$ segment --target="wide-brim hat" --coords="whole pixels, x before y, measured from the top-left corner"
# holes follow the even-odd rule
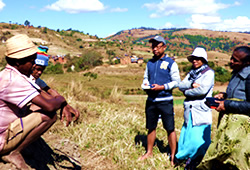
[[[191,62],[192,62],[192,60],[194,57],[203,59],[205,63],[206,62],[207,63],[208,62],[207,58],[207,54],[205,49],[201,47],[196,47],[191,55],[186,58]]]
[[[23,58],[27,57],[36,53],[37,52],[37,48],[36,46],[27,35],[23,34],[19,34],[9,38],[6,42],[6,50],[5,55],[10,58],[20,59]]]

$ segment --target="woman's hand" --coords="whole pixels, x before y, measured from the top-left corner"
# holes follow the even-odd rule
[[[219,103],[219,105],[215,110],[219,112],[224,111],[225,111],[224,101],[221,101],[215,100],[216,103]]]
[[[226,97],[226,93],[221,92],[217,94],[213,97],[216,98],[221,99],[225,99]]]
[[[194,88],[200,87],[200,84],[194,82],[192,85],[193,89]]]

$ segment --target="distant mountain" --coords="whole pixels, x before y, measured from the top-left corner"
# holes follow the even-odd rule
[[[133,55],[146,58],[152,58],[151,45],[148,41],[151,38],[157,35],[163,36],[166,40],[167,44],[167,53],[172,56],[176,56],[179,58],[186,58],[196,46],[202,46],[209,52],[215,52],[216,54],[215,59],[220,54],[226,54],[226,56],[230,56],[232,51],[236,46],[243,45],[250,45],[250,36],[249,32],[244,33],[234,32],[226,32],[196,29],[190,29],[182,28],[178,29],[174,28],[170,29],[164,29],[160,30],[152,28],[143,27],[120,31],[113,35],[105,38],[99,38],[96,36],[89,35],[77,30],[70,29],[66,30],[52,30],[46,27],[38,27],[28,26],[6,23],[0,23],[0,57],[4,57],[5,45],[4,43],[8,37],[21,33],[26,34],[38,45],[47,45],[49,48],[49,55],[58,55],[81,56],[81,54],[87,50],[99,52],[103,57],[105,62],[111,61],[112,57],[121,57]]]
[[[243,45],[250,45],[250,34],[246,33],[232,32],[226,32],[216,31],[197,29],[188,29],[184,28],[180,29],[166,29],[160,30],[149,28],[151,29],[143,28],[137,28],[139,29],[124,30],[117,33],[111,36],[107,37],[107,39],[115,41],[121,41],[124,43],[139,45],[146,47],[150,47],[148,40],[154,36],[159,35],[165,38],[167,42],[167,46],[168,46],[167,50],[174,51],[172,50],[177,50],[180,52],[184,52],[187,50],[189,51],[193,49],[197,46],[201,46],[205,47],[208,51],[212,51],[229,52],[236,46]]]

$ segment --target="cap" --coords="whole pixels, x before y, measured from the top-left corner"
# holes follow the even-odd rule
[[[47,53],[48,49],[48,47],[40,45],[38,48],[37,57],[35,61],[36,66],[37,65],[44,66],[48,66],[48,64],[49,58]]]
[[[156,36],[148,41],[151,43],[155,41],[160,42],[162,42],[165,46],[166,44],[166,42],[164,38],[160,36]]]

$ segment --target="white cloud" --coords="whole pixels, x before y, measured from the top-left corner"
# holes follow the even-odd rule
[[[190,27],[195,28],[203,29],[207,27],[207,25],[209,25],[219,23],[221,22],[221,18],[217,16],[207,16],[199,14],[194,14],[196,15],[192,15],[191,18],[191,22],[189,23]]]
[[[58,1],[50,5],[48,5],[44,8],[46,9],[58,11],[65,11],[69,13],[77,13],[86,12],[101,11],[105,9],[104,5],[98,0],[58,0]]]
[[[166,23],[164,23],[166,24],[161,27],[163,28],[171,28],[175,27],[172,23],[168,22]]]
[[[227,19],[223,21],[223,22],[216,25],[215,30],[219,30],[234,31],[249,31],[250,29],[250,19],[248,17],[244,16],[238,16],[237,18],[233,19]]]
[[[235,1],[234,5],[236,6],[240,6],[242,4],[240,2],[236,1]]]
[[[0,12],[4,7],[5,5],[2,0],[0,0]]]
[[[216,14],[218,10],[227,8],[233,5],[218,3],[216,3],[215,0],[189,0],[162,0],[161,2],[157,4],[155,3],[147,3],[142,6],[145,7],[149,9],[149,10],[153,10],[157,11],[149,16],[151,17],[168,16],[172,15],[191,14],[201,14],[205,15],[207,14],[212,15]]]
[[[250,20],[248,17],[244,16],[239,16],[234,19],[229,19],[221,20],[221,18],[220,17],[204,16],[192,16],[192,20],[189,24],[189,25],[191,28],[208,29],[222,31],[233,31],[237,32],[242,31],[249,31],[250,29]]]
[[[233,2],[235,3],[229,4],[225,4],[216,2],[216,0],[177,0],[162,0],[158,3],[147,3],[142,6],[150,10],[155,11],[150,14],[149,18],[157,18],[166,16],[177,15],[183,15],[184,18],[186,14],[186,20],[188,24],[189,22],[189,27],[194,28],[207,29],[225,31],[250,31],[250,19],[245,16],[239,16],[235,18],[222,20],[219,14],[219,10],[220,10],[235,6],[239,6],[242,4],[238,1]],[[175,26],[170,23],[166,23],[163,27],[174,27],[178,28],[178,26]]]
[[[127,12],[129,10],[126,8],[118,8],[120,7],[111,9],[111,12]]]

